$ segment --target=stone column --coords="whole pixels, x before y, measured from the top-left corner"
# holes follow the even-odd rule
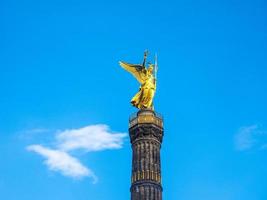
[[[163,135],[163,120],[161,116],[155,112],[151,110],[141,110],[129,118],[129,131],[132,147],[132,163],[131,192],[131,200],[162,200],[161,168],[160,153],[161,146]]]

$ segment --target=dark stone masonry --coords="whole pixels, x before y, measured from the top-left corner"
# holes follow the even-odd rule
[[[132,147],[132,164],[131,189],[131,200],[162,200],[161,168],[160,153],[161,146],[163,135],[163,120],[161,116],[155,112],[151,110],[140,110],[135,114],[130,117],[129,124],[129,131]]]

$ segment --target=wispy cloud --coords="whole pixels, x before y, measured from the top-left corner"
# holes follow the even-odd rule
[[[82,164],[80,162],[78,159],[71,156],[67,153],[63,151],[51,149],[43,146],[41,145],[31,145],[27,147],[27,151],[32,151],[37,153],[45,158],[44,162],[48,167],[51,170],[60,172],[63,175],[75,178],[81,178],[87,176],[92,177],[95,183],[97,181],[96,177],[93,172]]]
[[[101,124],[96,125],[91,125],[84,127],[76,129],[70,129],[59,131],[55,134],[55,138],[54,145],[47,147],[45,147],[39,144],[35,144],[27,146],[27,150],[34,152],[40,155],[45,158],[44,162],[50,170],[60,172],[62,175],[74,178],[91,177],[94,183],[97,181],[97,177],[91,169],[85,166],[80,162],[78,158],[72,156],[71,152],[75,150],[85,150],[85,152],[100,151],[111,149],[117,149],[122,148],[123,143],[123,139],[126,137],[126,133],[118,133],[111,131],[107,125]]]
[[[257,125],[253,125],[251,126],[241,127],[235,137],[235,145],[237,150],[241,151],[249,149],[255,144],[256,140],[254,138],[254,133],[257,129]]]
[[[49,129],[41,128],[35,128],[33,129],[28,130],[22,132],[25,134],[35,134],[47,132],[49,131]]]
[[[37,137],[41,137],[48,134],[46,133],[50,133],[52,130],[47,129],[43,128],[33,128],[35,129],[30,129],[17,132],[17,136],[21,139],[25,139],[30,140]]]
[[[236,134],[234,139],[235,143],[235,146],[238,151],[243,151],[248,150],[253,148],[264,149],[267,147],[267,132],[260,129],[259,125],[253,125],[249,126],[245,126],[240,128]]]
[[[65,151],[69,151],[79,149],[83,149],[89,152],[90,151],[100,151],[108,149],[117,149],[121,148],[123,143],[123,138],[127,135],[123,133],[112,133],[107,125],[100,124],[98,125],[94,125],[88,126],[78,129],[65,130],[57,134],[56,138],[58,142],[58,147],[63,150]]]

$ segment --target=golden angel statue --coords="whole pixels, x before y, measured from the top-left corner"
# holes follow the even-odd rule
[[[156,83],[157,63],[157,58],[155,55],[155,64],[149,64],[148,69],[146,66],[146,60],[148,53],[146,50],[144,54],[144,59],[142,65],[138,64],[131,64],[124,62],[119,62],[120,66],[133,75],[138,81],[141,84],[138,93],[132,98],[131,103],[131,104],[139,109],[154,109],[153,106],[153,99],[155,94],[156,88]]]

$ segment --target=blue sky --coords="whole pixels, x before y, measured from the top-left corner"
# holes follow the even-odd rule
[[[61,1],[57,0],[35,1],[1,0],[0,5],[0,193],[0,200],[59,200],[107,200],[111,199],[122,200],[129,199],[131,160],[131,150],[127,133],[129,115],[137,110],[128,103],[139,87],[136,80],[118,65],[119,60],[136,63],[141,62],[144,50],[149,49],[151,54],[158,53],[159,62],[158,87],[155,99],[155,109],[164,115],[165,123],[165,134],[162,149],[162,160],[164,200],[267,200],[267,92],[267,4],[265,0],[169,1],[138,1],[103,1]]]

